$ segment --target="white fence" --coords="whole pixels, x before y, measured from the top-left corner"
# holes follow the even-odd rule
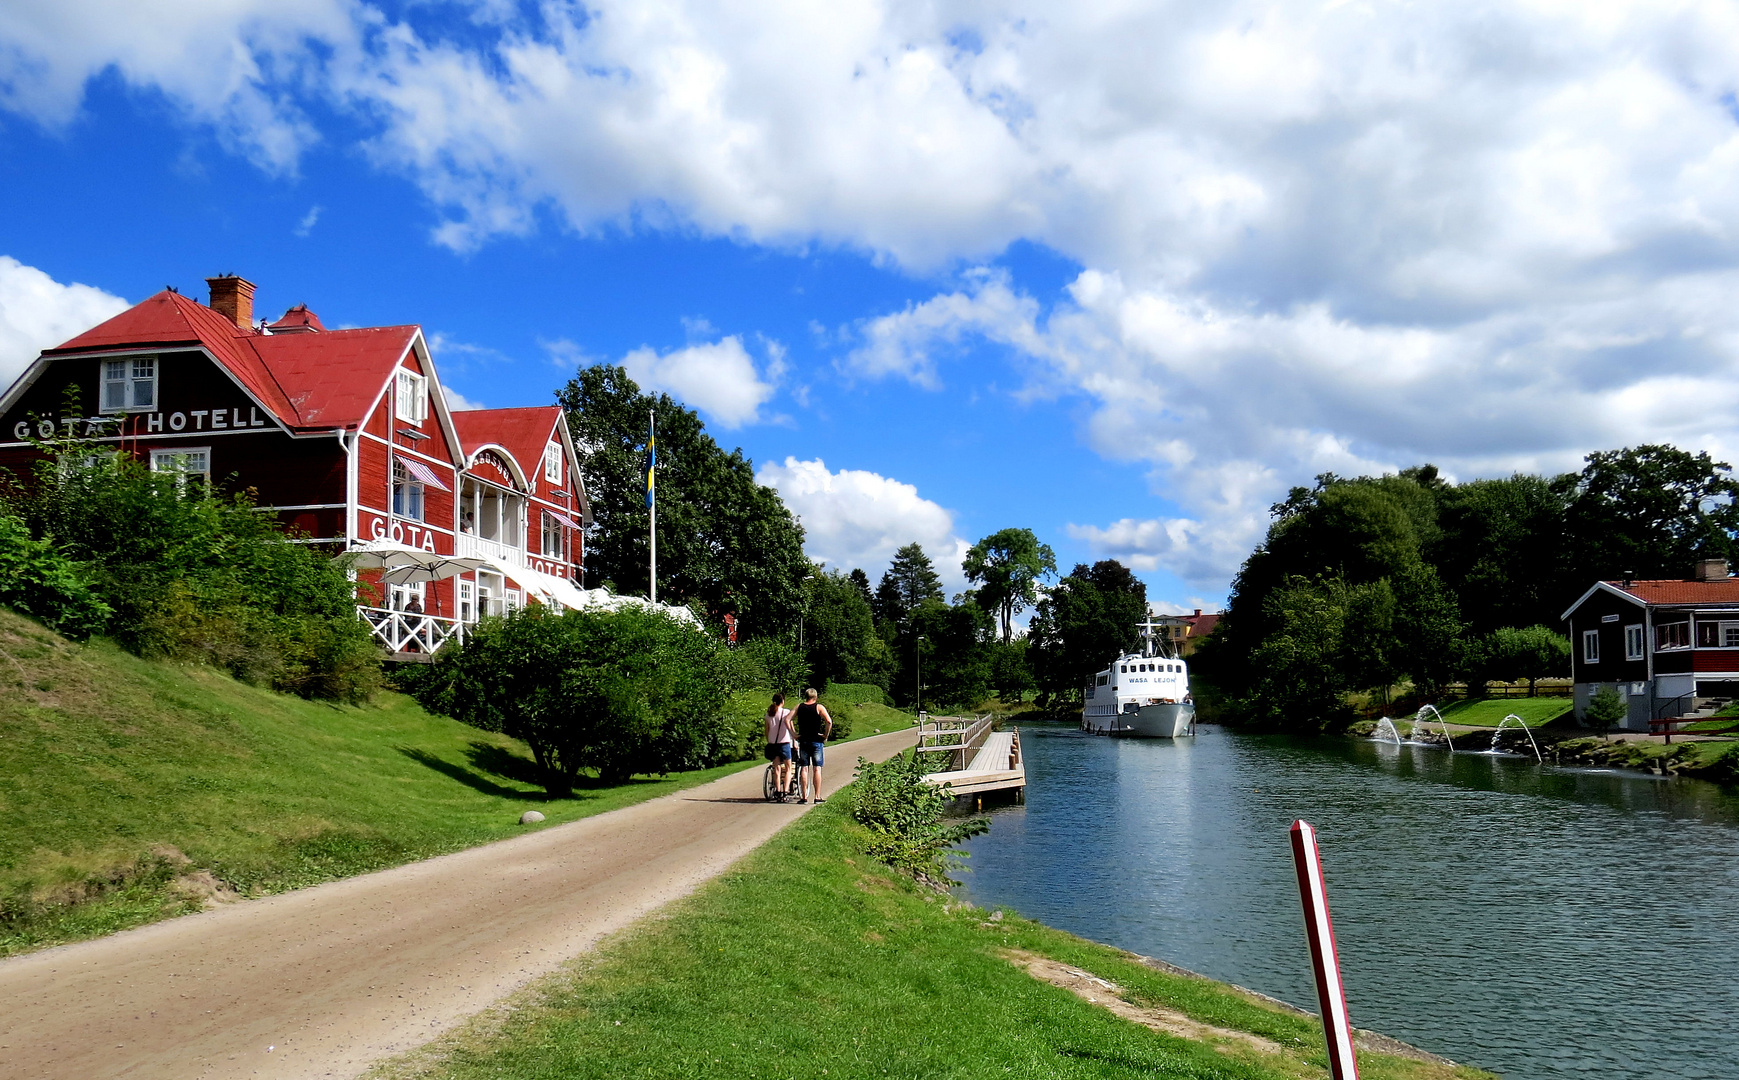
[[[420,652],[426,654],[433,654],[450,638],[463,639],[463,626],[458,620],[408,611],[358,606],[358,614],[370,627],[375,638],[392,652]]]

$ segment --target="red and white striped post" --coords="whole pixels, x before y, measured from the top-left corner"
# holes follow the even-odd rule
[[[1344,991],[1314,827],[1301,818],[1291,825],[1291,840],[1306,928],[1313,964],[1331,1071],[1334,1080],[1357,1080],[1358,1073]]]

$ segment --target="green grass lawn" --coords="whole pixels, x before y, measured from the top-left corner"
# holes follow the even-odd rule
[[[548,800],[523,743],[428,714],[407,697],[385,692],[364,708],[319,704],[246,686],[209,670],[142,661],[103,641],[78,646],[0,608],[0,955],[101,934],[196,908],[216,883],[245,895],[266,894],[420,859],[624,806],[760,764],[754,760],[606,788],[584,786],[570,799]],[[547,815],[545,826],[520,826],[517,818],[530,808]]]
[[[1507,715],[1516,714],[1531,728],[1538,728],[1571,712],[1574,704],[1570,698],[1537,698],[1486,699],[1456,702],[1441,709],[1442,718],[1452,724],[1496,728]]]
[[[1316,1021],[1268,1005],[1216,982],[1155,971],[1119,952],[1014,916],[958,905],[891,873],[862,854],[866,834],[848,818],[847,799],[837,798],[803,818],[701,891],[425,1050],[376,1068],[375,1079],[510,1080],[640,1077],[776,1078],[1179,1077],[1255,1080],[1327,1075],[1321,1030]],[[1263,1036],[1280,1045],[1271,1054],[1154,1032],[1026,973],[1006,959],[1012,950],[1049,957],[1117,984],[1132,1003],[1175,1010],[1207,1024]],[[1480,1077],[1486,1073],[1363,1053],[1360,1067],[1369,1079]]]

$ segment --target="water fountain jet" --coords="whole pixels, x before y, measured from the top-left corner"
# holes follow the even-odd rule
[[[1491,745],[1491,752],[1497,752],[1503,731],[1513,722],[1521,727],[1527,737],[1536,756],[1537,763],[1543,764],[1543,757],[1538,746],[1525,721],[1515,714],[1509,714],[1500,723],[1493,735]]]
[[[1451,753],[1455,753],[1453,742],[1446,722],[1439,711],[1432,704],[1425,704],[1420,707],[1415,716],[1409,737],[1410,741],[1418,741],[1419,731],[1425,725],[1424,714],[1428,711],[1434,715],[1441,726],[1445,741]]]
[[[1373,741],[1388,742],[1398,746],[1402,741],[1393,720],[1384,716],[1378,723],[1372,735]]]

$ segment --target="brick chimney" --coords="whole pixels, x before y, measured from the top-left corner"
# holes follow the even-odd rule
[[[1723,580],[1729,577],[1728,562],[1724,559],[1701,559],[1696,562],[1694,572],[1694,580],[1701,581]]]
[[[242,329],[250,329],[252,325],[255,284],[232,273],[206,279],[210,290],[210,307]]]

